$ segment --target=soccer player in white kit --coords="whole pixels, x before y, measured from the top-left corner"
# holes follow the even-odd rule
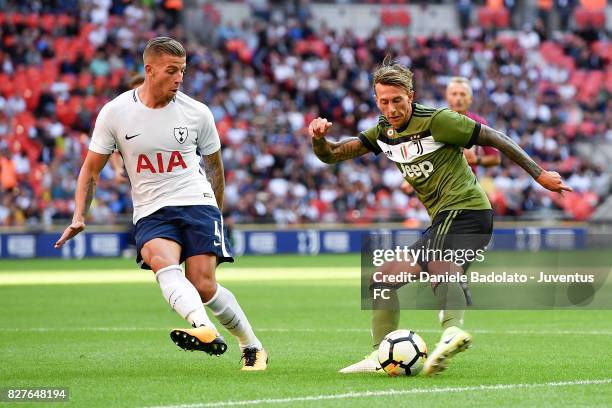
[[[200,350],[216,356],[224,353],[227,346],[206,313],[206,305],[223,326],[237,338],[242,352],[242,370],[266,370],[268,356],[233,294],[215,281],[215,269],[220,262],[233,262],[231,248],[225,234],[222,215],[224,188],[224,177],[219,138],[212,114],[208,107],[179,91],[186,65],[186,51],[178,41],[167,37],[158,37],[150,40],[144,50],[145,80],[141,86],[120,95],[102,108],[96,122],[88,152],[79,175],[75,196],[75,209],[72,222],[55,245],[56,249],[85,229],[85,218],[95,193],[95,187],[101,171],[116,146],[121,154],[131,183],[134,208],[133,218],[138,256],[137,260],[144,269],[152,269],[164,297],[173,309],[194,327],[190,329],[173,329],[170,334],[173,341],[184,350]],[[185,275],[179,265],[185,261]],[[204,173],[200,166],[200,156],[204,166]]]

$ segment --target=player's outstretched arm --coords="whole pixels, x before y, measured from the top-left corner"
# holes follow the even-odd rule
[[[66,242],[85,229],[85,218],[95,194],[96,184],[99,178],[99,174],[106,163],[110,155],[106,155],[93,152],[89,150],[82,167],[77,182],[75,197],[75,209],[71,225],[67,227],[60,238],[55,244],[55,248],[59,248]]]
[[[475,144],[485,146],[492,146],[496,148],[526,171],[541,185],[548,190],[561,193],[564,191],[572,191],[571,187],[564,184],[560,176],[557,172],[544,170],[521,148],[508,136],[487,126],[482,125]]]
[[[210,155],[203,155],[202,157],[205,173],[207,178],[210,183],[216,199],[219,210],[223,213],[224,193],[224,187],[225,183],[224,176],[224,167],[222,161],[221,150],[218,151]]]
[[[308,130],[312,140],[313,150],[316,156],[322,161],[329,164],[352,159],[370,152],[358,137],[354,137],[345,139],[339,142],[331,142],[325,139],[327,132],[332,125],[332,123],[320,117],[313,120],[310,124]]]

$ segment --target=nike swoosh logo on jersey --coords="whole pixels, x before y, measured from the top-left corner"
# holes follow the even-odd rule
[[[136,137],[140,135],[140,133],[135,135],[129,136],[126,134],[125,137],[126,140],[129,140]]]
[[[213,244],[215,246],[219,246],[222,245],[218,242],[214,241]]]

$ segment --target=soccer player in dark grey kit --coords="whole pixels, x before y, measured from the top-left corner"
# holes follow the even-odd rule
[[[506,135],[449,109],[434,109],[413,102],[412,72],[403,66],[385,61],[373,76],[376,103],[382,114],[377,125],[354,137],[335,142],[328,141],[325,137],[332,123],[319,116],[308,125],[314,152],[324,163],[334,163],[355,158],[370,152],[377,154],[382,152],[395,163],[407,182],[411,185],[432,219],[432,224],[412,248],[431,247],[432,241],[443,248],[449,246],[450,236],[460,234],[480,237],[480,242],[471,242],[472,250],[484,247],[491,236],[493,225],[493,214],[487,197],[465,159],[463,150],[474,145],[493,146],[524,169],[544,188],[554,192],[572,191],[562,181],[559,173],[544,170]],[[465,301],[460,284],[441,283],[434,287],[434,294],[443,305],[447,298],[462,298],[463,306],[440,311],[440,320],[444,330],[439,343],[429,355],[423,370],[426,375],[436,374],[445,369],[449,358],[469,347],[472,336],[462,329]],[[375,350],[363,360],[341,370],[341,373],[382,372],[376,356],[376,349],[385,335],[399,327],[399,306],[394,291],[395,306],[372,311],[372,337]],[[426,270],[431,274],[442,274],[456,271],[457,265],[418,258],[412,267],[401,266],[403,271],[416,274]],[[386,272],[393,273],[393,264]]]

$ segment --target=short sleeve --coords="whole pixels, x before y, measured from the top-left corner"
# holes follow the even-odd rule
[[[204,107],[204,113],[203,124],[200,130],[197,141],[198,149],[201,155],[210,155],[220,150],[221,146],[220,139],[215,124],[213,115],[208,107]]]
[[[364,131],[360,133],[358,137],[364,146],[369,150],[377,155],[382,152],[382,151],[377,143],[378,136],[379,132],[379,127],[375,126]]]
[[[442,109],[431,118],[431,129],[432,135],[435,141],[442,143],[470,148],[474,145],[480,131],[481,125],[468,117],[460,114],[449,109]]]
[[[107,103],[100,111],[96,119],[94,128],[89,146],[89,150],[101,154],[112,154],[116,147],[116,141],[114,132],[111,125],[112,121],[112,116]]]

